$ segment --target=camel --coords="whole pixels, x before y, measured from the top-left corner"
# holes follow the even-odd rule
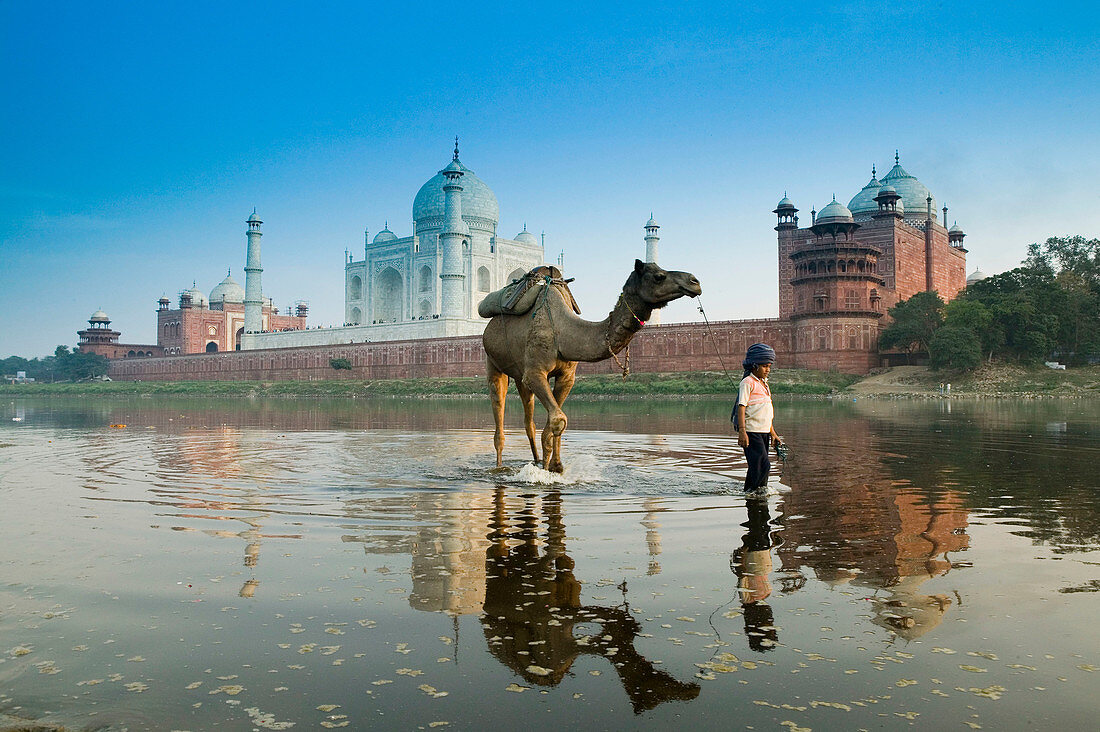
[[[487,325],[483,337],[487,368],[487,379],[495,422],[496,467],[501,467],[504,442],[503,419],[509,378],[514,380],[524,408],[525,427],[535,464],[540,462],[534,422],[534,397],[538,398],[549,415],[541,439],[543,469],[559,473],[565,472],[561,457],[561,438],[567,426],[567,417],[561,408],[573,386],[578,361],[597,362],[614,357],[627,346],[655,310],[683,296],[696,297],[702,293],[697,277],[687,272],[667,271],[655,264],[636,261],[613,310],[600,322],[587,321],[574,313],[572,295],[554,267],[541,297],[531,312],[520,315],[495,315]]]

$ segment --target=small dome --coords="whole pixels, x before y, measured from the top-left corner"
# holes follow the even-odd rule
[[[192,306],[197,307],[204,306],[208,306],[208,300],[206,296],[197,286],[192,286],[194,287],[186,291],[191,297]]]
[[[979,269],[977,269],[966,278],[966,283],[969,284],[986,279],[990,276],[983,272]]]
[[[397,236],[393,232],[388,229],[388,223],[385,228],[376,235],[373,240],[373,243],[382,243],[397,240]]]
[[[255,210],[254,210],[247,220],[247,223],[262,223]]]
[[[815,223],[819,225],[831,223],[850,223],[854,220],[851,211],[842,204],[837,201],[834,196],[834,200],[824,207],[817,215]]]
[[[793,202],[785,195],[779,202],[776,208],[779,209],[789,208],[793,208],[794,206]]]
[[[525,229],[515,236],[515,241],[533,245],[538,245],[538,238],[533,234]]]
[[[927,205],[927,198],[932,197],[931,207],[934,215],[936,211],[936,201],[928,189],[918,179],[911,175],[901,167],[898,161],[882,180],[882,183],[892,185],[901,197],[901,201],[907,210],[914,212],[926,211]]]
[[[885,194],[891,194],[899,197],[894,204],[896,212],[900,213],[904,213],[904,202],[893,186],[889,185],[883,185],[879,190],[876,197]]]
[[[965,233],[961,227],[955,222],[949,230],[949,234],[961,235],[965,235]]]
[[[91,323],[109,323],[110,319],[106,313],[100,309],[99,309],[90,316],[89,321]]]
[[[499,204],[495,195],[485,183],[456,159],[451,161],[447,169],[458,169],[464,173],[460,181],[463,188],[460,199],[463,218],[472,217],[491,222],[491,224],[481,224],[480,228],[487,228],[491,233],[499,220]],[[425,219],[443,219],[445,196],[442,188],[446,180],[442,170],[422,186],[415,197],[413,205],[413,218],[417,225],[417,231],[430,224]]]
[[[659,228],[659,226],[651,213],[651,216],[645,225],[645,228]]]
[[[873,167],[871,180],[851,200],[847,206],[853,215],[866,214],[874,213],[878,211],[878,205],[874,199],[881,190],[882,184],[877,179],[875,170]]]
[[[214,303],[243,303],[245,294],[244,288],[238,283],[227,273],[227,277],[214,288],[210,293],[209,298],[209,302]]]

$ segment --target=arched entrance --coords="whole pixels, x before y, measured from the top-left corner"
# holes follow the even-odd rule
[[[207,343],[205,350],[208,353],[213,353],[218,351],[218,345],[216,341],[211,341]]]
[[[375,322],[383,323],[388,322],[397,322],[402,318],[403,282],[401,275],[393,267],[387,267],[376,277],[373,289],[373,313]]]

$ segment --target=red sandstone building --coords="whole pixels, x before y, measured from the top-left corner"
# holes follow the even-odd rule
[[[878,334],[887,309],[921,291],[935,291],[947,302],[966,287],[964,233],[957,225],[948,230],[938,218],[934,199],[926,187],[902,168],[895,155],[895,165],[880,183],[873,169],[871,181],[845,206],[834,200],[817,213],[812,211],[810,227],[798,227],[797,207],[785,196],[774,211],[778,218],[779,320],[789,322],[788,363],[803,368],[863,373],[879,365]],[[947,206],[941,209],[946,222]]]
[[[239,350],[245,315],[244,289],[228,275],[211,291],[209,299],[196,286],[180,294],[178,308],[170,310],[168,297],[160,298],[157,314],[158,341],[156,345],[117,343],[121,333],[110,329],[110,320],[101,309],[89,319],[89,328],[78,332],[78,349],[83,352],[97,353],[111,359],[142,358]],[[262,308],[262,326],[265,331],[305,329],[308,310],[304,301],[297,304],[292,313],[279,314],[269,298],[264,298]]]
[[[946,229],[947,206],[938,211],[931,191],[901,167],[896,155],[894,167],[879,181],[873,168],[871,180],[845,205],[835,200],[811,215],[809,227],[800,228],[797,208],[785,195],[774,211],[778,218],[778,318],[646,326],[630,346],[630,368],[636,372],[731,371],[736,375],[747,345],[762,341],[774,346],[781,366],[864,374],[884,362],[877,343],[891,306],[922,291],[936,291],[945,301],[952,299],[966,286],[964,232],[956,225]],[[187,358],[127,360],[112,363],[110,376],[117,379],[178,380],[238,380],[373,379],[484,375],[484,354],[479,336],[346,343],[251,350],[238,352],[244,320],[243,291],[229,276],[211,294],[208,305],[197,288],[182,294],[178,310],[168,310],[165,298],[158,313],[158,347],[168,356],[195,354]],[[300,305],[295,315],[279,315],[265,298],[262,331],[305,328],[305,306]],[[580,365],[579,373],[611,373],[618,367],[611,361]],[[647,249],[655,256],[658,226],[652,219],[645,225]],[[336,370],[329,365],[332,358],[347,359],[353,368]],[[259,220],[252,216],[249,234],[257,237]]]
[[[169,300],[163,296],[159,301],[158,318],[158,344],[162,346],[166,355],[175,355],[240,350],[245,319],[244,290],[228,273],[226,278],[211,291],[209,299],[197,288],[181,292],[178,309],[169,309]],[[305,328],[308,309],[304,302],[298,303],[292,315],[288,307],[286,314],[279,314],[269,298],[264,297],[261,311],[263,331],[301,330]]]
[[[102,355],[109,359],[133,358],[159,356],[164,356],[164,351],[162,347],[143,344],[125,344],[117,342],[122,334],[110,327],[111,320],[103,310],[98,310],[89,317],[89,327],[78,332],[78,343],[77,350],[84,353],[93,353]]]

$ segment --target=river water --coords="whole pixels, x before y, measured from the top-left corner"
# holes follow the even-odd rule
[[[531,467],[518,404],[510,403],[504,469],[494,469],[490,412],[483,400],[5,399],[0,416],[0,714],[85,729],[529,728],[857,729],[862,728],[1092,728],[1100,685],[1100,401],[780,401],[775,422],[792,449],[785,460],[775,460],[769,496],[747,499],[739,489],[744,467],[723,401],[571,402],[564,477]]]

